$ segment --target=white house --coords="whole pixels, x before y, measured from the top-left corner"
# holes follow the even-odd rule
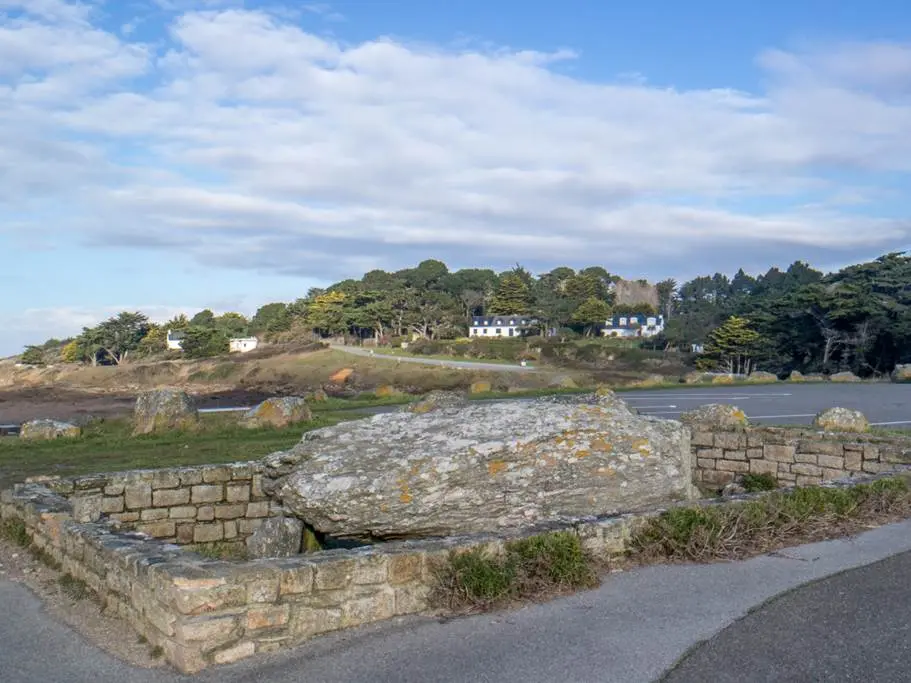
[[[169,329],[167,332],[167,336],[166,341],[168,350],[182,350],[182,345],[183,333],[180,331],[173,331]]]
[[[517,337],[525,335],[538,322],[528,315],[502,315],[496,316],[490,315],[488,316],[473,316],[469,332],[469,337]]]
[[[665,325],[663,315],[639,314],[631,315],[617,315],[607,321],[602,331],[605,336],[625,338],[644,337],[652,337],[662,333]]]
[[[258,339],[255,337],[249,337],[245,338],[233,338],[229,340],[229,351],[234,352],[245,353],[256,349],[258,345]]]

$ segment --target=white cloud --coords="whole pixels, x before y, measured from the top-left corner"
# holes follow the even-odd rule
[[[647,74],[625,75],[608,84],[560,75],[553,62],[579,58],[567,49],[551,54],[515,50],[447,49],[381,39],[350,45],[306,32],[284,15],[235,9],[186,11],[187,3],[165,2],[175,12],[166,49],[139,44],[90,24],[90,12],[46,0],[44,10],[0,28],[0,124],[0,207],[18,207],[20,225],[31,197],[67,201],[67,215],[57,229],[100,243],[178,249],[206,263],[319,277],[353,276],[366,267],[400,267],[428,255],[466,264],[596,262],[634,276],[661,254],[664,262],[685,258],[692,269],[730,269],[758,258],[806,258],[808,253],[849,254],[859,249],[893,249],[911,236],[911,223],[875,214],[875,203],[851,201],[882,172],[903,175],[911,171],[911,105],[906,88],[911,67],[911,47],[886,44],[846,44],[794,51],[769,50],[757,57],[767,81],[762,91],[665,89],[648,85]]]

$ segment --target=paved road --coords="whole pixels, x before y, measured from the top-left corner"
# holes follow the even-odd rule
[[[487,370],[509,372],[534,372],[538,370],[529,366],[524,367],[520,365],[466,361],[445,360],[441,359],[400,356],[380,353],[374,353],[372,357],[411,363],[477,370]],[[369,349],[336,345],[331,345],[332,349],[360,356],[371,356]]]
[[[908,577],[911,573],[911,554],[904,553],[883,561],[826,579],[778,598],[738,622],[693,652],[665,679],[666,683],[737,683],[826,681],[832,683],[849,682],[905,683],[911,679],[911,614],[908,609],[910,596]]]
[[[907,648],[907,632],[894,634],[911,598],[911,583],[900,579],[911,568],[905,560],[849,574],[836,579],[834,592],[813,584],[784,599],[828,619],[822,627],[798,613],[759,612],[736,624],[751,608],[800,585],[911,550],[911,521],[876,529],[852,539],[813,544],[742,562],[704,565],[652,567],[608,577],[600,589],[511,612],[439,622],[427,619],[410,619],[316,639],[291,650],[204,672],[191,680],[210,683],[454,683],[462,681],[500,683],[650,683],[660,678],[689,648],[731,626],[713,643],[729,643],[748,659],[698,660],[701,650],[674,673],[682,681],[719,681],[717,671],[741,672],[729,680],[852,680],[806,674],[807,664],[795,660],[801,643],[805,641],[804,658],[811,659],[818,648],[820,666],[835,648],[820,641],[828,637],[846,650],[831,666],[857,658],[851,671],[888,671],[879,660],[887,646]],[[95,649],[46,616],[35,598],[20,586],[0,581],[0,603],[9,617],[0,621],[0,679],[14,683],[175,683],[188,680],[168,671],[134,669]],[[797,643],[790,645],[794,658],[770,663],[780,652],[766,648],[766,640],[746,641],[748,633],[765,634],[784,644],[783,631]],[[841,609],[817,611],[819,601],[844,601]],[[753,671],[775,671],[774,679],[747,678]],[[855,608],[869,612],[863,621],[847,618]],[[877,585],[881,577],[889,580],[887,590]],[[883,646],[874,645],[877,627]],[[894,680],[866,676],[854,680]],[[875,614],[886,614],[878,628]],[[858,623],[866,627],[858,638]]]
[[[861,410],[874,424],[904,428],[911,426],[911,384],[792,384],[783,382],[773,385],[632,391],[621,393],[622,398],[642,413],[674,419],[682,412],[707,403],[727,403],[737,405],[755,422],[770,424],[792,424],[809,423],[818,412],[826,408],[836,406]]]

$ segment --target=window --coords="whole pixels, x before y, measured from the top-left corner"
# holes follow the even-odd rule
[[[488,329],[486,328],[484,329],[483,330],[483,334],[486,335],[488,334]]]
[[[510,320],[510,323],[508,324],[512,325],[510,326],[515,325],[515,320]]]
[[[621,317],[619,320],[619,324],[620,326],[624,326],[627,325],[627,318],[625,317]]]
[[[656,324],[656,320],[654,317],[651,317],[647,318],[647,323],[649,326],[653,326]]]
[[[501,336],[502,334],[502,329],[500,328],[496,328],[495,333],[497,336]]]
[[[508,332],[508,336],[514,336],[514,328],[509,328]]]

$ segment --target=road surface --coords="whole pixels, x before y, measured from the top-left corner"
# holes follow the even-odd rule
[[[518,364],[492,363],[416,357],[410,357],[379,353],[371,354],[369,349],[337,345],[332,345],[331,349],[360,356],[372,357],[409,363],[478,370],[513,372],[534,372],[538,369],[528,366],[524,367]]]
[[[906,555],[911,549],[911,520],[870,531],[851,539],[812,544],[741,562],[650,567],[607,577],[599,589],[515,611],[444,621],[415,618],[317,638],[290,650],[206,671],[190,680],[205,683],[453,683],[467,681],[488,683],[650,683],[657,680],[696,644],[719,635],[689,657],[671,674],[670,681],[892,681],[894,674],[908,671],[907,605],[911,602],[911,582],[903,580],[911,566]],[[46,616],[36,598],[19,585],[0,580],[0,604],[9,618],[0,621],[0,668],[2,680],[14,683],[176,683],[189,680],[170,671],[136,669],[106,655]],[[896,559],[842,575],[823,584],[798,586],[891,557]],[[777,595],[796,589],[793,593],[740,621],[749,611]],[[853,679],[847,674],[870,672]]]

